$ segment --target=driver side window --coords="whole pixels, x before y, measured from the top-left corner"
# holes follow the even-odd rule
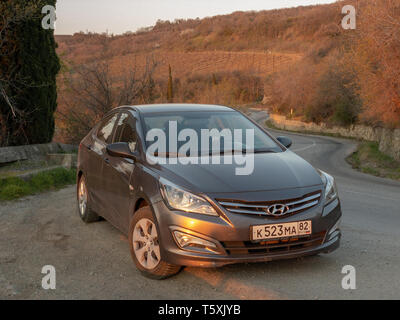
[[[137,138],[136,133],[135,122],[133,118],[128,114],[124,112],[125,113],[122,113],[117,124],[116,132],[115,137],[115,141],[113,142],[127,142],[132,152],[136,150]]]
[[[105,120],[104,120],[99,129],[97,133],[97,138],[102,141],[108,144],[112,143],[112,136],[114,125],[117,119],[118,114],[117,113]]]

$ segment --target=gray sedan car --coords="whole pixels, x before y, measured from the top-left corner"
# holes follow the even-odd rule
[[[158,105],[126,106],[114,109],[97,124],[82,141],[79,147],[77,178],[77,194],[79,214],[84,222],[92,222],[104,218],[128,237],[132,258],[137,267],[145,276],[160,279],[176,274],[183,266],[214,267],[235,263],[268,261],[278,259],[285,259],[330,252],[338,248],[341,235],[340,229],[341,209],[335,182],[332,176],[316,168],[288,149],[291,145],[290,139],[283,137],[274,138],[263,128],[241,113],[229,107],[209,105],[162,104]]]

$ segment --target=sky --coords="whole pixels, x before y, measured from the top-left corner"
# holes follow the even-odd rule
[[[182,18],[201,18],[223,14],[228,14],[236,11],[265,10],[306,5],[331,3],[336,1],[330,0],[58,0],[56,9],[57,15],[56,29],[55,34],[72,34],[79,31],[106,32],[116,34],[120,34],[129,31],[135,31],[140,28],[154,25],[158,19],[171,21]]]

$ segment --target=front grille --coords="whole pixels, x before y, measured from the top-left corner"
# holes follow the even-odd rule
[[[229,212],[240,214],[244,214],[264,216],[271,216],[266,212],[270,205],[279,204],[283,204],[289,207],[289,209],[284,216],[285,217],[307,210],[314,207],[319,203],[321,196],[321,191],[311,193],[307,194],[300,198],[282,200],[261,202],[253,202],[237,200],[217,199],[218,203]]]
[[[288,239],[272,240],[256,242],[248,241],[230,241],[222,242],[222,244],[229,256],[230,255],[237,256],[254,255],[261,254],[259,255],[287,252],[293,252],[300,251],[304,249],[318,246],[322,244],[325,236],[326,231],[318,233],[312,235],[303,237],[299,237]]]

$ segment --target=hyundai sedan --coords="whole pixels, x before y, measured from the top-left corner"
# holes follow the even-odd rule
[[[291,140],[285,137],[274,138],[269,132],[243,114],[229,107],[209,105],[161,104],[157,105],[125,106],[114,109],[97,124],[81,142],[79,148],[77,178],[77,195],[79,215],[84,222],[89,223],[104,218],[128,237],[131,255],[136,267],[147,277],[162,279],[178,273],[183,266],[214,267],[235,263],[256,262],[293,258],[330,252],[338,248],[341,236],[340,227],[341,209],[334,177],[316,168],[290,150]]]

